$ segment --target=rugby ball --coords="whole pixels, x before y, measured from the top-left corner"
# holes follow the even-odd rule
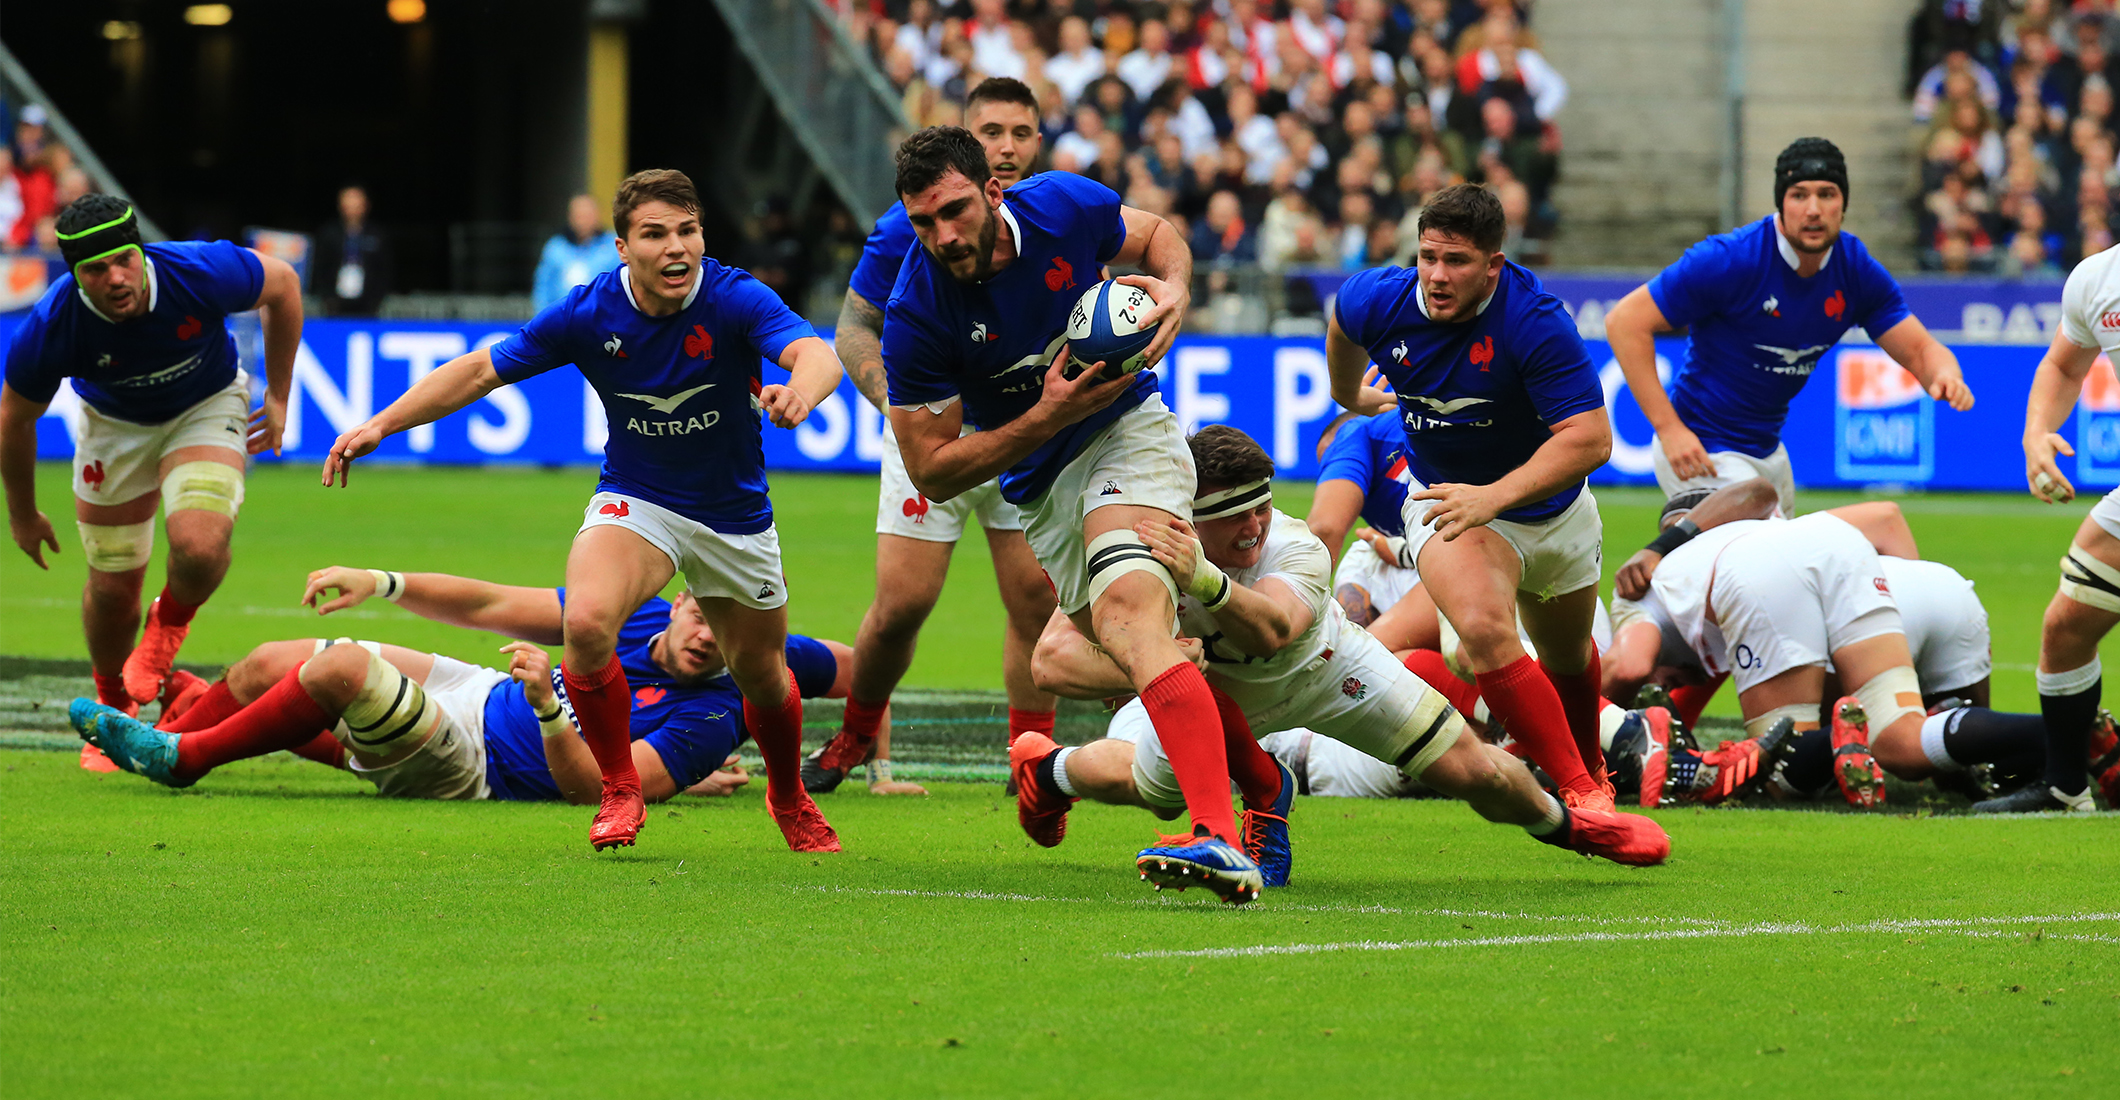
[[[1090,287],[1077,301],[1071,310],[1066,332],[1071,360],[1063,370],[1063,376],[1072,380],[1091,364],[1103,362],[1106,366],[1101,382],[1136,373],[1145,365],[1145,350],[1155,338],[1156,326],[1143,320],[1156,303],[1144,289],[1109,279]]]

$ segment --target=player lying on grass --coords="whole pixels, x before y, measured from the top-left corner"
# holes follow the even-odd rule
[[[645,812],[627,735],[633,692],[615,648],[630,617],[678,574],[719,641],[768,771],[767,806],[790,849],[837,852],[840,840],[800,782],[802,696],[786,665],[786,584],[763,465],[760,413],[784,430],[796,427],[835,389],[844,372],[828,346],[772,292],[747,274],[704,258],[699,199],[690,178],[672,169],[634,173],[619,184],[612,211],[623,265],[570,292],[503,342],[460,356],[425,376],[394,403],[335,440],[321,474],[324,484],[344,483],[354,462],[394,434],[449,416],[502,387],[571,364],[597,392],[610,427],[604,465],[567,557],[562,678],[605,783],[589,837],[594,849],[633,844]],[[789,372],[789,383],[764,385],[761,368],[766,360]]]
[[[947,500],[930,500],[913,482],[888,426],[881,466],[876,565],[877,592],[857,634],[854,678],[839,735],[803,761],[805,786],[815,794],[835,788],[851,768],[872,755],[887,756],[876,740],[886,723],[890,695],[910,667],[921,628],[938,602],[956,544],[973,523],[984,529],[1007,619],[1002,648],[1002,678],[1009,702],[1009,744],[1024,730],[1054,731],[1053,697],[1037,690],[1030,673],[1030,656],[1056,598],[1026,538],[1021,510],[1005,498],[997,477]],[[917,240],[901,201],[879,217],[852,272],[834,339],[836,353],[862,395],[884,413],[890,407],[880,345],[886,301]],[[1030,173],[1042,146],[1036,95],[1019,80],[997,76],[981,82],[966,99],[963,123],[983,148],[993,177],[1007,189]]]
[[[1990,661],[1985,612],[1967,582],[1947,567],[1913,560],[1914,542],[1895,506],[1880,501],[1791,520],[1738,517],[1774,514],[1779,496],[1760,478],[1726,487],[1696,502],[1682,494],[1666,509],[1666,533],[1623,566],[1617,579],[1619,628],[1608,691],[1625,696],[1646,679],[1697,684],[1726,675],[1735,680],[1749,735],[1761,739],[1784,717],[1798,735],[1779,744],[1779,759],[1760,761],[1778,793],[1807,795],[1824,788],[1830,775],[1853,805],[1874,805],[1884,798],[1880,768],[1910,782],[1943,776],[1945,785],[1966,789],[1960,773],[1984,764],[1999,783],[2022,783],[2043,767],[2043,728],[2037,716],[2006,715],[1968,704],[1930,715],[1929,706],[1986,701]],[[1830,681],[1834,695],[1848,691],[1821,722]]]
[[[1639,816],[1568,806],[1539,789],[1521,761],[1477,738],[1450,704],[1367,634],[1349,625],[1329,593],[1329,554],[1304,524],[1271,508],[1272,462],[1263,449],[1234,427],[1205,427],[1190,439],[1199,479],[1192,523],[1144,523],[1137,530],[1180,582],[1179,620],[1183,634],[1198,641],[1220,704],[1237,707],[1254,734],[1301,726],[1328,734],[1402,771],[1442,795],[1463,799],[1489,820],[1522,826],[1547,843],[1625,863],[1656,864],[1667,856],[1670,842],[1658,825]],[[1026,828],[1057,827],[1074,797],[1146,808],[1169,819],[1186,807],[1147,711],[1136,699],[1113,718],[1116,736],[1071,749],[1025,735],[1012,755]],[[1244,836],[1273,884],[1285,883],[1290,863],[1286,817],[1296,785],[1291,773],[1253,743],[1231,751],[1231,769],[1246,803]],[[1066,697],[1103,698],[1126,693],[1128,682],[1115,663],[1068,621],[1056,615],[1033,661],[1042,686]]]
[[[5,385],[0,387],[0,466],[14,542],[42,568],[44,548],[59,549],[51,523],[37,508],[34,479],[37,422],[68,382],[81,402],[74,452],[73,504],[87,569],[81,616],[99,700],[129,710],[160,695],[193,616],[220,584],[230,565],[230,538],[243,497],[246,455],[278,450],[303,318],[300,279],[287,263],[223,241],[143,243],[137,214],[124,199],[93,193],[71,203],[58,217],[59,247],[69,267],[15,330],[7,353]],[[261,311],[266,379],[262,404],[255,412],[226,317],[253,309]],[[165,586],[150,608],[144,633],[134,645],[158,505],[164,512],[168,548]],[[110,764],[85,746],[82,766],[108,772]]]
[[[261,645],[158,729],[82,698],[69,709],[75,727],[127,769],[174,788],[189,786],[222,764],[285,749],[333,762],[328,736],[344,749],[344,764],[386,796],[407,798],[600,801],[601,771],[573,722],[573,707],[543,648],[561,641],[566,590],[502,585],[454,576],[331,567],[312,574],[303,600],[325,615],[379,594],[428,619],[513,637],[507,671],[477,667],[449,657],[371,642],[302,639]],[[725,789],[730,781],[710,778],[749,734],[723,655],[695,600],[681,594],[673,603],[653,598],[627,619],[616,648],[633,687],[629,717],[630,752],[648,801],[660,800],[703,783]],[[806,696],[844,696],[852,652],[839,643],[792,636],[786,656]]]

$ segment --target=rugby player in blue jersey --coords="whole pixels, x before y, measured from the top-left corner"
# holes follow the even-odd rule
[[[600,767],[575,728],[575,712],[542,647],[561,642],[567,590],[503,585],[456,576],[331,567],[311,573],[303,601],[327,615],[379,595],[427,619],[510,637],[508,669],[483,668],[443,655],[348,639],[300,639],[260,645],[184,708],[167,713],[156,727],[79,699],[69,713],[78,728],[131,770],[168,786],[189,787],[219,765],[284,749],[350,770],[388,797],[597,802],[601,793]],[[631,754],[649,802],[681,792],[726,793],[728,780],[711,778],[746,737],[739,694],[697,602],[682,594],[673,602],[650,598],[620,629],[618,651],[632,688],[628,726]],[[843,695],[851,651],[841,644],[790,635],[785,656],[805,697]]]
[[[1599,671],[1592,633],[1600,574],[1601,522],[1584,478],[1610,456],[1611,432],[1594,366],[1564,307],[1532,274],[1500,254],[1505,220],[1498,199],[1479,187],[1460,185],[1439,191],[1418,219],[1417,269],[1381,268],[1359,272],[1344,284],[1334,302],[1326,349],[1334,397],[1363,415],[1396,410],[1404,427],[1411,473],[1424,487],[1406,497],[1403,561],[1425,576],[1450,579],[1428,589],[1440,612],[1457,629],[1486,704],[1555,782],[1567,807],[1610,812],[1614,800],[1599,748]],[[1391,384],[1390,391],[1362,382],[1372,361]],[[1660,829],[1642,820],[1642,844],[1667,844]],[[1518,636],[1518,617],[1541,657],[1530,658]],[[1559,810],[1541,831],[1567,827]]]
[[[1775,165],[1776,213],[1739,229],[1703,240],[1647,284],[1627,294],[1606,317],[1606,335],[1635,400],[1654,428],[1660,445],[1652,454],[1658,483],[1666,495],[1764,477],[1776,486],[1784,513],[1793,511],[1794,484],[1787,450],[1779,438],[1789,405],[1823,357],[1852,326],[1860,325],[1883,350],[1916,378],[1933,398],[1964,412],[1974,402],[1954,355],[1908,311],[1895,281],[1858,238],[1842,231],[1848,188],[1847,164],[1838,148],[1823,138],[1800,138],[1782,151]],[[1688,352],[1668,395],[1657,374],[1654,335],[1688,327]]]
[[[999,475],[1004,498],[1022,509],[1030,545],[1055,588],[1058,606],[1126,672],[1169,754],[1193,826],[1193,834],[1148,847],[1136,859],[1144,877],[1183,876],[1237,903],[1255,897],[1262,881],[1257,863],[1238,848],[1224,733],[1210,687],[1171,636],[1180,589],[1170,570],[1156,560],[1141,532],[1151,524],[1189,521],[1196,475],[1190,451],[1149,370],[1106,380],[1102,362],[1071,370],[1065,332],[1070,311],[1106,264],[1140,267],[1147,274],[1124,277],[1154,299],[1143,323],[1158,330],[1143,355],[1153,364],[1169,349],[1189,301],[1190,250],[1162,218],[1126,206],[1102,184],[1067,173],[1042,173],[1003,192],[976,137],[960,127],[933,127],[907,138],[897,153],[897,189],[921,246],[908,256],[886,307],[882,344],[891,420],[909,477],[929,500],[950,501]],[[1058,844],[1069,802],[1024,779],[1030,767],[1059,747],[1042,733],[1024,732],[1010,751],[1018,785],[1019,821],[1040,844]],[[1231,596],[1211,569],[1200,572],[1200,598],[1218,610]]]
[[[1403,504],[1413,480],[1405,452],[1405,433],[1395,414],[1362,417],[1350,412],[1335,419],[1320,436],[1318,484],[1306,522],[1334,556],[1334,595],[1350,621],[1369,630],[1394,651],[1412,648],[1438,648],[1433,606],[1420,586],[1419,573],[1398,563],[1398,549],[1403,543]],[[1347,545],[1347,536],[1358,518],[1365,523],[1353,545]]]
[[[563,678],[582,731],[603,772],[603,798],[590,835],[595,849],[632,843],[644,817],[641,790],[626,736],[631,691],[615,648],[628,618],[680,572],[725,655],[768,770],[767,804],[791,849],[837,852],[839,840],[799,781],[801,697],[785,663],[786,589],[764,472],[759,410],[784,429],[799,425],[843,376],[830,348],[770,291],[745,273],[703,258],[697,191],[681,172],[650,169],[621,182],[612,208],[622,266],[574,289],[507,340],[457,358],[424,378],[400,399],[335,441],[322,473],[325,484],[343,483],[352,463],[390,435],[441,418],[503,386],[572,363],[599,393],[609,424],[606,461],[568,558]],[[761,358],[791,372],[790,384],[762,385]]]
[[[76,519],[88,570],[82,617],[99,700],[130,711],[161,694],[195,612],[217,589],[230,564],[230,536],[243,496],[246,455],[278,450],[303,317],[299,279],[289,264],[228,242],[143,243],[135,210],[118,197],[91,193],[59,214],[56,234],[70,273],[56,281],[13,335],[0,396],[0,480],[4,480],[12,539],[43,568],[43,548],[59,549],[52,525],[35,501],[36,424],[67,379],[82,403],[73,474]],[[262,311],[266,380],[262,405],[255,412],[226,317],[253,309]],[[165,587],[152,606],[144,635],[133,645],[158,504],[164,508],[169,549]],[[108,762],[84,750],[83,765],[110,771]]]
[[[882,464],[877,523],[876,594],[857,635],[854,679],[839,736],[804,762],[806,786],[813,792],[830,789],[874,751],[892,693],[911,665],[920,630],[940,596],[955,545],[973,522],[984,528],[1008,622],[1002,649],[1010,744],[1024,731],[1054,732],[1054,699],[1037,688],[1030,671],[1031,653],[1054,607],[1054,596],[1023,533],[1022,516],[993,480],[946,501],[928,499],[909,478],[894,438],[887,438]],[[886,301],[917,238],[900,202],[879,217],[850,279],[833,341],[841,362],[863,396],[882,413],[889,405],[880,344]],[[984,149],[991,173],[1006,189],[1028,175],[1040,154],[1039,110],[1035,94],[1020,81],[999,76],[981,82],[966,99],[964,122]]]

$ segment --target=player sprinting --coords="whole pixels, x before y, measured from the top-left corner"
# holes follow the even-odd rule
[[[507,670],[479,667],[450,657],[367,641],[310,639],[265,643],[232,666],[221,680],[190,693],[154,727],[109,708],[76,699],[69,716],[82,735],[106,747],[125,768],[168,786],[188,787],[226,763],[284,749],[353,771],[387,797],[596,803],[602,793],[599,766],[575,728],[565,692],[541,647],[561,642],[566,590],[503,585],[457,576],[331,567],[311,573],[303,602],[329,614],[379,595],[424,618],[519,639],[502,648],[510,655]],[[646,801],[661,801],[708,781],[745,738],[738,694],[696,601],[680,594],[675,601],[649,599],[622,628],[619,654],[635,693],[629,724],[630,748]],[[790,635],[787,659],[806,697],[844,694],[846,646]]]
[[[855,648],[855,676],[839,735],[805,762],[805,784],[813,792],[831,789],[872,751],[892,693],[911,665],[921,628],[938,601],[955,545],[974,520],[984,529],[1008,621],[1003,640],[1003,679],[1009,702],[1009,744],[1025,731],[1053,732],[1053,698],[1035,687],[1030,672],[1030,654],[1054,606],[1054,595],[1024,535],[1020,510],[1003,497],[998,480],[990,480],[948,500],[929,500],[910,479],[895,439],[887,439],[882,460],[877,525],[876,597],[862,620]],[[884,413],[889,405],[880,344],[886,302],[917,238],[901,201],[878,219],[851,277],[835,335],[836,353],[863,396]],[[1007,189],[1030,173],[1042,144],[1036,95],[1020,81],[1004,77],[983,80],[966,99],[964,123],[983,147],[992,176]]]
[[[1192,524],[1166,521],[1148,525],[1148,543],[1180,584],[1179,622],[1185,636],[1200,640],[1211,681],[1242,713],[1252,733],[1265,735],[1300,725],[1345,742],[1444,796],[1465,799],[1483,818],[1522,826],[1545,843],[1630,864],[1660,864],[1670,849],[1664,830],[1644,817],[1578,807],[1571,809],[1540,789],[1523,763],[1475,735],[1445,697],[1407,669],[1371,636],[1347,623],[1330,593],[1329,553],[1304,524],[1272,508],[1272,460],[1258,444],[1233,427],[1203,427],[1190,441],[1200,476]],[[1054,748],[1018,764],[1018,787],[1035,786],[1048,803],[1062,808],[1072,796],[1143,807],[1170,817],[1186,806],[1153,726],[1138,699],[1118,711],[1110,738],[1075,749]],[[1285,819],[1298,780],[1254,743],[1244,756],[1231,747],[1231,771],[1244,795],[1247,848],[1255,846],[1269,885],[1285,885],[1290,858]],[[1056,617],[1037,653],[1041,682],[1075,698],[1100,698],[1124,693],[1128,679],[1068,621]],[[1200,593],[1225,593],[1211,603]]]
[[[1461,637],[1483,698],[1574,806],[1608,811],[1614,804],[1598,746],[1599,669],[1591,635],[1598,602],[1601,522],[1585,480],[1611,453],[1611,431],[1595,369],[1563,306],[1531,273],[1501,255],[1504,219],[1498,199],[1480,188],[1461,184],[1439,192],[1420,215],[1416,269],[1376,268],[1357,273],[1342,286],[1329,321],[1326,350],[1335,400],[1362,415],[1396,410],[1403,424],[1412,476],[1425,487],[1407,496],[1403,564],[1453,581],[1428,592]],[[1362,383],[1371,361],[1381,368],[1391,391]],[[1531,659],[1518,637],[1518,616],[1541,656]]]
[[[1122,205],[1110,188],[1071,173],[1045,173],[1003,192],[976,137],[959,127],[933,127],[912,135],[897,153],[897,188],[921,247],[908,257],[887,306],[882,348],[892,423],[909,477],[929,500],[949,500],[999,475],[1004,497],[1022,509],[1029,543],[1056,590],[1057,607],[1125,669],[1171,755],[1194,824],[1192,843],[1149,846],[1136,865],[1190,868],[1226,899],[1256,895],[1260,870],[1240,849],[1220,720],[1208,684],[1170,636],[1179,588],[1136,529],[1141,523],[1190,517],[1194,477],[1191,456],[1149,370],[1101,382],[1102,363],[1068,377],[1065,336],[1068,314],[1105,264],[1138,266],[1147,274],[1124,277],[1156,302],[1143,321],[1158,327],[1144,354],[1151,365],[1169,349],[1189,301],[1190,250],[1160,217]]]
[[[2093,811],[2091,784],[2095,778],[2110,807],[2120,807],[2120,744],[2111,737],[2111,723],[2098,720],[2103,678],[2098,645],[2120,620],[2120,489],[2112,490],[2092,507],[2061,561],[2061,582],[2044,615],[2036,677],[2048,738],[2043,779],[2007,796],[1975,805],[1980,812]],[[2056,455],[2076,453],[2058,432],[2077,403],[2085,379],[2100,356],[2120,352],[2120,250],[2109,249],[2086,258],[2067,276],[2059,331],[2036,370],[2027,404],[2023,445],[2029,490],[2046,504],[2073,501],[2075,488],[2059,467]]]
[[[56,281],[17,330],[8,351],[4,389],[0,389],[0,466],[14,542],[44,569],[43,548],[59,549],[51,522],[36,508],[34,477],[36,422],[67,378],[83,404],[73,471],[75,514],[89,574],[81,614],[99,700],[129,711],[161,694],[194,615],[219,586],[230,564],[230,538],[243,496],[246,455],[278,450],[303,318],[299,279],[288,264],[225,241],[143,244],[134,208],[115,196],[91,193],[59,214],[56,233],[70,273]],[[262,405],[254,411],[226,317],[252,309],[262,310],[266,382]],[[169,551],[165,586],[151,606],[143,636],[133,645],[158,503],[164,508]],[[83,766],[112,770],[100,755],[84,748]]]
[[[323,469],[324,484],[344,484],[352,463],[390,435],[446,416],[499,388],[571,362],[600,394],[610,429],[600,480],[568,556],[562,680],[579,726],[602,771],[604,794],[589,836],[595,849],[632,843],[644,818],[642,793],[626,735],[632,695],[616,647],[627,619],[679,571],[724,652],[768,771],[767,805],[791,849],[836,852],[837,837],[799,781],[801,697],[785,663],[786,588],[763,468],[758,411],[783,428],[795,427],[835,388],[842,372],[829,347],[770,291],[747,274],[702,258],[698,197],[689,178],[672,169],[630,175],[618,188],[612,213],[623,265],[575,289],[504,342],[463,355],[429,374],[397,401],[335,441]],[[789,384],[761,385],[761,357],[791,372]]]
[[[1759,475],[1774,483],[1784,512],[1794,512],[1794,480],[1780,433],[1790,405],[1824,355],[1856,324],[1921,383],[1930,396],[1963,412],[1974,404],[1955,357],[1908,311],[1895,281],[1856,236],[1842,231],[1849,184],[1845,158],[1829,140],[1801,137],[1782,151],[1775,164],[1776,214],[1700,242],[1648,283],[1625,296],[1606,317],[1606,336],[1635,399],[1660,441],[1652,456],[1658,483],[1667,496],[1687,488],[1720,486]],[[1689,327],[1688,355],[1668,393],[1657,374],[1654,335]]]

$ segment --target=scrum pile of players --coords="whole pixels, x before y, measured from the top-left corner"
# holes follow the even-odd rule
[[[267,642],[210,684],[172,667],[193,617],[226,572],[246,455],[277,448],[301,325],[300,292],[287,265],[227,243],[146,243],[123,200],[88,195],[58,220],[69,268],[14,337],[0,399],[0,464],[15,542],[41,564],[59,542],[34,500],[34,425],[66,379],[83,400],[73,491],[89,579],[83,615],[98,695],[70,707],[86,766],[188,787],[225,763],[284,749],[356,773],[390,797],[594,802],[593,847],[634,844],[648,801],[741,787],[736,746],[750,738],[766,761],[766,806],[793,851],[840,850],[816,798],[864,766],[874,793],[919,792],[888,774],[888,704],[968,524],[985,530],[1009,619],[1003,645],[1011,778],[1022,828],[1041,845],[1059,845],[1076,799],[1140,806],[1183,825],[1133,856],[1141,879],[1245,902],[1289,880],[1294,795],[1447,796],[1550,845],[1637,866],[1663,862],[1671,841],[1638,807],[1754,794],[1879,804],[1886,773],[1967,793],[1981,810],[2091,809],[2091,781],[2120,794],[2120,749],[2098,703],[2097,639],[2120,618],[2120,501],[2101,502],[2071,548],[2042,642],[2039,716],[1987,710],[1987,619],[1967,580],[1919,554],[1896,505],[1879,502],[1799,516],[1780,423],[1814,363],[1856,323],[1941,402],[1972,405],[1955,359],[1907,312],[1894,282],[1840,224],[1848,178],[1837,148],[1804,138],[1776,161],[1776,214],[1698,245],[1609,314],[1610,341],[1657,433],[1663,530],[1621,567],[1609,609],[1598,597],[1604,531],[1585,478],[1610,456],[1611,434],[1597,373],[1562,304],[1501,253],[1501,208],[1483,189],[1447,188],[1422,211],[1417,267],[1361,271],[1336,296],[1325,341],[1334,397],[1346,410],[1321,441],[1321,482],[1306,520],[1276,510],[1268,452],[1227,425],[1183,434],[1150,373],[1069,361],[1067,313],[1110,267],[1151,297],[1149,363],[1167,353],[1189,305],[1190,251],[1171,226],[1083,176],[1029,172],[1039,155],[1037,101],[1021,83],[997,78],[972,92],[963,126],[924,129],[897,151],[899,203],[879,221],[851,281],[833,347],[748,275],[702,256],[698,196],[681,172],[641,171],[620,184],[613,206],[620,262],[501,342],[448,362],[332,445],[321,481],[335,487],[385,438],[455,413],[503,385],[571,365],[599,392],[614,430],[558,588],[334,565],[311,574],[304,601],[327,616],[378,596],[433,620],[513,637],[506,669],[350,638]],[[845,373],[891,428],[879,495],[877,595],[852,645],[787,635],[787,591],[760,452],[761,419],[792,429]],[[2041,499],[2068,500],[2053,434],[2105,337],[2090,324],[2120,291],[2101,255],[2070,277],[2062,335],[2041,365],[2027,422],[2028,477]],[[1118,702],[1105,739],[1064,747],[1052,739],[1055,696]],[[254,307],[264,314],[264,399],[253,413],[225,318]],[[1688,732],[1722,680],[1734,679],[1746,736],[1708,746]],[[167,510],[168,579],[134,643],[157,503]],[[802,756],[803,698],[846,698],[839,735]],[[1692,352],[1668,395],[1654,371],[1654,333],[1688,327]]]

